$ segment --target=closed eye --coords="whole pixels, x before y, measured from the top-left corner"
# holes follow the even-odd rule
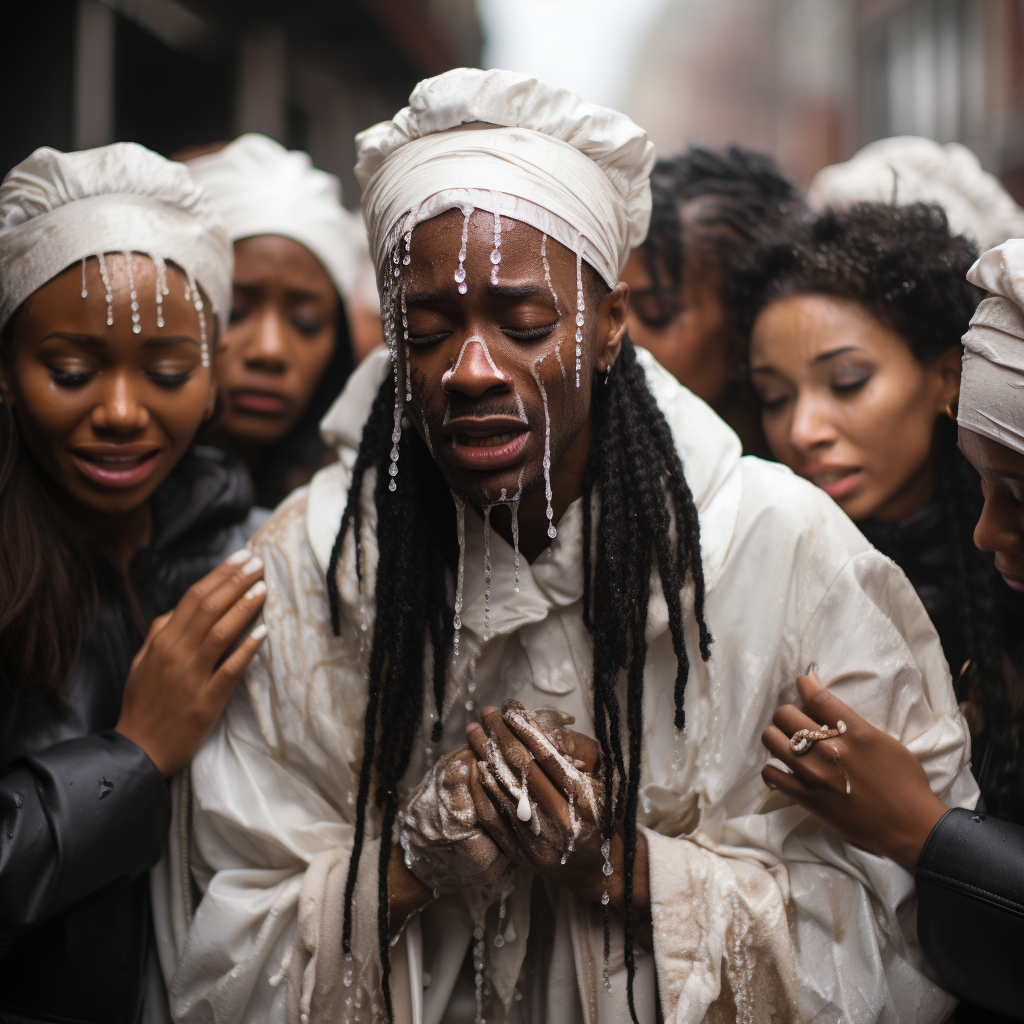
[[[530,328],[514,328],[506,327],[502,328],[503,333],[514,340],[518,341],[527,342],[541,340],[549,336],[557,328],[561,321],[559,320],[551,324]]]

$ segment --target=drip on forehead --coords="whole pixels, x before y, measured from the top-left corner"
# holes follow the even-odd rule
[[[459,189],[447,191],[429,199],[416,208],[398,217],[376,259],[378,280],[386,281],[392,272],[392,255],[406,237],[420,225],[452,210],[459,210],[464,216],[479,211],[502,218],[500,231],[514,230],[509,221],[522,223],[559,242],[568,250],[579,255],[611,289],[618,281],[621,266],[610,267],[601,257],[599,250],[580,229],[535,203],[502,192],[473,189]],[[492,250],[500,252],[500,245],[494,245]],[[494,232],[497,243],[499,231]]]

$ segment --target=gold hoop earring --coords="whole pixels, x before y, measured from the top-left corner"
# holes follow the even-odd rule
[[[947,402],[945,406],[945,412],[949,419],[955,422],[957,418],[956,413],[953,411],[951,402]]]

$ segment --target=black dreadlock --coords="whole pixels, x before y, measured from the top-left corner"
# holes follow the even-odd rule
[[[683,704],[689,668],[680,595],[688,573],[692,575],[700,657],[710,658],[711,635],[704,621],[704,586],[697,512],[670,429],[653,398],[628,337],[607,383],[593,388],[594,438],[584,477],[584,620],[593,637],[595,733],[602,752],[601,769],[608,798],[603,809],[602,832],[609,839],[620,819],[624,844],[624,925],[629,1004],[634,1023],[633,887],[641,761],[643,676],[646,654],[645,631],[653,567],[656,562],[669,613],[669,627],[678,665],[674,693],[676,728],[685,727]],[[377,543],[376,612],[369,666],[369,689],[353,848],[345,895],[343,950],[350,952],[351,904],[365,832],[371,777],[376,772],[375,802],[382,810],[378,886],[378,935],[385,1009],[392,1020],[388,931],[388,867],[398,800],[396,787],[407,769],[422,713],[427,638],[432,652],[434,701],[437,714],[432,740],[440,739],[446,668],[454,639],[446,570],[454,573],[457,560],[454,507],[449,487],[417,433],[404,430],[399,445],[401,471],[396,492],[388,491],[394,388],[391,377],[384,380],[365,426],[352,475],[348,500],[326,573],[334,632],[341,628],[336,568],[348,532],[354,537],[357,572],[361,582],[361,498],[367,469],[376,470]],[[624,753],[620,691],[624,680],[627,749]],[[386,721],[389,743],[377,744],[377,734]],[[608,910],[605,906],[605,940],[608,944]],[[596,560],[590,557],[596,534]]]
[[[951,234],[945,213],[938,205],[918,204],[897,206],[881,203],[860,203],[845,211],[827,210],[806,228],[806,235],[794,244],[780,245],[764,253],[764,265],[749,276],[751,302],[738,313],[747,332],[761,309],[775,300],[796,294],[819,293],[856,301],[878,321],[904,337],[916,359],[925,365],[960,342],[983,293],[965,279],[978,251],[969,239]],[[982,756],[973,765],[989,811],[1007,818],[1015,813],[1016,772],[1022,720],[1013,712],[1021,688],[1012,663],[1002,646],[1001,623],[995,599],[996,575],[992,559],[973,544],[973,531],[984,503],[977,474],[958,450],[956,425],[943,419],[936,424],[935,444],[939,499],[955,564],[959,628],[968,660],[962,673],[958,664],[951,665],[957,689]]]

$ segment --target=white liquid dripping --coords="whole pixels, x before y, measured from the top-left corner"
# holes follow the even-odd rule
[[[131,252],[124,252],[123,256],[125,260],[127,275],[128,279],[132,326],[132,332],[138,335],[141,331],[140,318],[138,298],[134,280],[133,269],[133,257]]]
[[[469,220],[474,210],[472,206],[462,206],[464,218],[458,267],[454,274],[454,278],[457,283],[459,293],[465,295],[468,289],[464,264],[467,254]]]
[[[86,266],[87,258],[83,258],[82,261],[81,273],[82,277],[81,294],[81,299],[87,299],[88,295],[86,280]]]
[[[547,235],[543,233],[541,245],[541,256],[544,269],[544,278],[554,303],[556,314],[560,322],[562,316],[557,295],[554,289],[550,274],[550,268],[546,253],[546,247]],[[563,381],[563,392],[567,385],[567,373],[561,356],[560,345],[556,344],[554,348],[556,357],[561,373]]]
[[[186,282],[186,300],[191,299],[199,320],[201,345],[201,365],[205,368],[210,367],[210,359],[203,302],[200,291],[193,276],[189,275]]]
[[[537,368],[546,357],[546,353],[532,363],[530,369],[539,389],[542,399],[545,421],[545,445],[543,462],[546,502],[547,500],[546,513],[548,521],[547,536],[553,540],[557,535],[557,530],[553,523],[553,511],[551,503],[553,494],[551,485],[550,432],[550,418],[546,391]]]
[[[462,624],[461,615],[463,599],[464,568],[465,562],[465,501],[453,493],[453,499],[456,507],[457,517],[457,531],[459,550],[459,558],[456,585],[454,621],[454,634],[453,647],[454,657],[458,659],[460,648],[460,633]]]
[[[98,256],[101,278],[103,282],[105,290],[105,300],[107,304],[107,326],[113,326],[112,299],[113,299],[111,286],[104,254],[99,252]]]
[[[517,816],[521,822],[526,822],[530,821],[532,814],[531,806],[528,796],[526,774],[524,770],[522,780],[522,789],[517,808]]]
[[[502,241],[501,236],[502,228],[500,214],[494,212],[494,247],[490,256],[490,260],[492,265],[490,277],[491,284],[497,285],[498,281],[498,266],[501,260],[500,246]]]
[[[167,270],[166,263],[162,257],[152,257],[154,263],[156,268],[156,303],[157,327],[161,329],[164,327],[163,308],[163,298],[169,294],[167,282]]]
[[[490,540],[490,514],[493,506],[489,505],[484,508],[483,515],[484,547],[484,570],[485,580],[484,603],[484,633],[483,638],[486,642],[490,637],[490,613],[491,579]]]
[[[576,388],[580,388],[580,379],[582,348],[582,330],[584,323],[584,304],[582,280],[582,248],[578,237],[577,243],[576,262],[577,292],[577,303],[575,345],[575,356]]]

